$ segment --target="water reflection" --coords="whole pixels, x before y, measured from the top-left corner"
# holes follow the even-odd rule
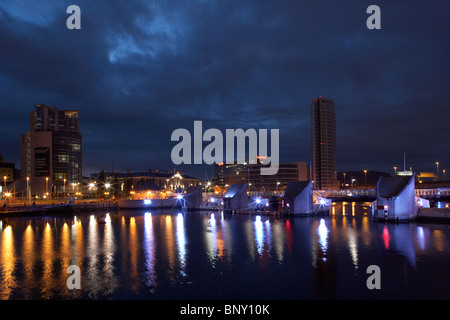
[[[0,220],[0,299],[105,298],[189,298],[188,292],[195,292],[198,297],[217,297],[222,292],[241,294],[242,286],[247,286],[246,297],[268,297],[276,293],[285,297],[297,297],[298,291],[310,289],[312,293],[303,293],[304,297],[336,297],[340,284],[365,274],[366,265],[388,262],[392,272],[414,270],[402,279],[402,286],[413,277],[416,282],[421,277],[439,284],[438,273],[425,277],[422,270],[450,268],[450,229],[442,225],[420,224],[385,224],[372,222],[367,210],[351,203],[335,207],[334,213],[328,217],[296,218],[277,218],[260,215],[250,216],[233,216],[215,212],[159,213],[139,211],[89,214],[63,218],[19,219]],[[74,292],[66,288],[66,268],[72,264],[78,265],[82,273],[82,289]],[[312,287],[304,286],[311,282]]]
[[[2,234],[2,240],[0,249],[1,255],[1,265],[2,269],[0,285],[0,295],[1,299],[9,299],[12,291],[17,285],[16,280],[14,276],[15,266],[15,258],[14,254],[15,252],[13,235],[12,228],[9,224],[3,229]]]
[[[227,224],[220,213],[210,213],[205,219],[205,242],[207,253],[211,264],[214,268],[216,266],[218,261],[224,262],[230,262],[231,260],[226,259],[226,249],[230,248],[228,253],[232,252],[231,246],[228,241],[229,246],[230,247],[226,248],[225,237],[224,233],[226,233],[228,228]]]
[[[176,229],[177,227],[177,239],[178,249],[180,264],[181,273],[183,277],[186,276],[186,241],[184,225],[184,218],[182,213],[178,213],[177,218]]]
[[[317,229],[317,232],[319,236],[319,240],[320,248],[322,252],[322,260],[325,261],[326,261],[326,255],[328,244],[327,245],[328,230],[325,224],[325,220],[323,219],[321,219],[319,225]]]

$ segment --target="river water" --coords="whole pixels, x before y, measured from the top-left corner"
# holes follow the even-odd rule
[[[232,215],[223,214],[219,212],[133,211],[92,212],[69,217],[15,218],[0,219],[0,299],[267,299],[271,300],[316,299],[450,299],[450,225],[425,223],[385,224],[372,221],[369,203],[335,205],[331,215],[302,218]],[[68,289],[67,280],[70,275],[66,270],[71,264],[80,267],[80,289]],[[378,265],[380,289],[369,289],[366,282],[371,275],[367,270],[370,265]]]

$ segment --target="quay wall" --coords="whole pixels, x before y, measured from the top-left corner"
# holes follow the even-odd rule
[[[450,208],[424,208],[420,207],[418,211],[417,216],[417,220],[446,220],[450,222]]]

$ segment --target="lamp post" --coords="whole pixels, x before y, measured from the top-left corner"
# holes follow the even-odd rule
[[[63,180],[64,184],[63,187],[64,199],[66,199],[66,180],[68,179],[64,178]]]
[[[111,198],[109,197],[110,193],[109,188],[110,190],[111,184],[109,183],[105,183],[105,188],[107,191],[106,190],[105,195],[107,195],[107,198]]]
[[[280,183],[278,180],[276,184],[277,196],[278,194],[278,187],[280,184]]]
[[[343,185],[344,183],[344,187],[345,189],[346,181],[346,174],[344,171],[343,175],[344,179]]]
[[[48,182],[49,178],[47,176],[46,178],[46,198],[48,195]]]
[[[434,163],[436,164],[437,168],[437,172],[436,181],[438,181],[439,177],[439,162]]]
[[[26,198],[27,196],[27,202],[29,199],[29,182],[30,178],[28,177],[26,177],[27,183],[27,194]]]
[[[392,167],[394,168],[394,178],[396,176],[397,166]]]
[[[3,190],[4,193],[7,192],[6,187],[6,182],[7,176],[6,175],[3,177],[4,181],[4,192]]]
[[[447,170],[443,169],[443,180],[445,180],[446,176],[445,178],[446,172],[446,171]]]
[[[364,170],[365,178],[365,186],[367,186],[367,170]]]

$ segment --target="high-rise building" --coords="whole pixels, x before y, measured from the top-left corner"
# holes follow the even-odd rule
[[[312,147],[312,178],[314,182],[314,188],[319,190],[330,189],[336,189],[338,186],[337,179],[336,144],[336,121],[334,100],[320,97],[312,99],[311,112],[311,125]]]
[[[21,136],[21,168],[22,172],[21,177],[23,187],[26,189],[24,196],[30,197],[34,195],[41,197],[45,196],[50,197],[60,197],[65,193],[75,193],[81,185],[82,179],[82,137],[79,128],[78,115],[79,111],[73,110],[58,110],[54,107],[41,104],[35,106],[35,110],[30,113],[30,131]]]

